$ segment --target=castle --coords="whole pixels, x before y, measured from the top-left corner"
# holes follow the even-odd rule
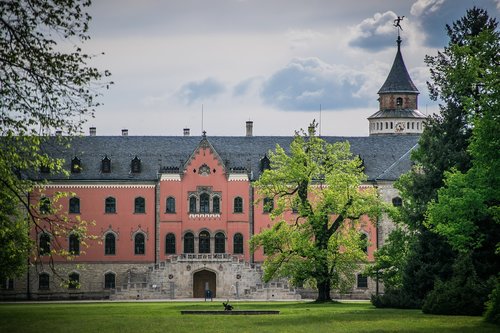
[[[72,138],[70,148],[46,147],[53,156],[64,159],[70,177],[51,174],[49,169],[43,167],[34,178],[47,180],[42,189],[31,194],[31,203],[49,201],[59,192],[73,193],[57,202],[70,218],[96,221],[88,232],[98,237],[85,247],[74,233],[62,239],[48,229],[33,235],[45,265],[31,265],[27,276],[5,282],[0,294],[2,298],[56,299],[104,298],[119,299],[142,298],[203,298],[209,289],[212,297],[273,299],[296,298],[307,295],[291,287],[285,279],[263,284],[261,265],[264,259],[262,249],[250,254],[249,238],[272,225],[267,206],[257,202],[253,183],[269,165],[268,152],[277,146],[288,147],[293,137],[253,136],[253,122],[247,121],[245,137],[212,137],[204,133],[199,137],[191,136],[189,129],[184,129],[184,136],[129,136],[125,129],[120,136],[96,136],[96,128],[91,128],[88,136]],[[361,157],[368,180],[361,186],[375,186],[384,200],[395,205],[403,204],[392,184],[411,167],[410,154],[417,144],[425,118],[418,110],[418,92],[409,75],[403,60],[398,36],[396,57],[387,79],[379,91],[379,110],[368,118],[370,135],[366,137],[322,137],[326,142],[349,141],[352,153]],[[361,230],[368,241],[367,258],[372,261],[374,251],[383,244],[393,225],[386,215],[375,223],[365,223]],[[72,262],[57,256],[53,258],[57,272],[70,280],[69,285],[62,285],[47,264],[48,256],[42,256],[55,247],[63,248],[76,255]],[[365,299],[379,288],[378,282],[359,273],[352,294]]]

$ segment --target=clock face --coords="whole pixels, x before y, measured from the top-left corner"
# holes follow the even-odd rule
[[[405,130],[405,126],[404,122],[398,122],[397,124],[396,122],[395,128],[396,132],[401,132]]]

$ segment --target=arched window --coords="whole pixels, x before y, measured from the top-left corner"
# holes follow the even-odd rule
[[[134,213],[145,213],[145,199],[142,197],[136,197],[134,203]]]
[[[396,98],[396,106],[399,108],[401,108],[403,104],[403,99],[401,97],[397,97],[399,98]]]
[[[103,160],[102,158],[101,165],[101,172],[104,173],[110,173],[111,171],[111,161],[106,155]]]
[[[41,214],[50,214],[52,209],[51,201],[50,198],[46,197],[42,197],[39,202],[39,210]]]
[[[202,231],[199,235],[199,253],[210,253],[210,234],[206,231]]]
[[[200,213],[209,213],[209,206],[210,198],[209,194],[205,193],[202,193],[200,196]]]
[[[42,290],[48,290],[50,287],[50,277],[48,273],[40,273],[38,279],[39,277],[39,289]]]
[[[75,197],[69,199],[69,213],[73,213],[78,214],[80,213],[80,199]]]
[[[175,254],[176,252],[176,248],[175,235],[172,233],[170,233],[166,235],[165,252],[167,254]]]
[[[113,289],[115,288],[116,280],[116,276],[114,273],[110,272],[108,273],[106,273],[104,277],[104,288],[107,289]]]
[[[243,213],[243,199],[241,197],[237,197],[235,198],[234,199],[234,209],[233,207],[234,213]]]
[[[197,202],[196,197],[192,196],[189,199],[189,212],[195,214],[197,210],[196,208]]]
[[[50,254],[51,249],[50,248],[50,235],[46,233],[42,233],[40,236],[39,241],[39,254],[42,255],[46,255]]]
[[[131,172],[134,173],[140,173],[141,171],[141,161],[136,155],[135,157],[131,162]]]
[[[145,237],[143,233],[137,233],[134,238],[134,254],[137,255],[144,255],[145,253]]]
[[[215,213],[220,213],[220,198],[216,196],[212,198],[212,212]]]
[[[173,197],[168,197],[166,200],[166,213],[174,213],[176,212],[175,203],[175,198]]]
[[[111,197],[109,197],[105,199],[105,213],[116,213],[116,202],[115,198]]]
[[[184,235],[184,253],[194,253],[194,235],[191,233],[189,232]]]
[[[367,288],[368,286],[368,280],[367,276],[360,274],[358,274],[357,277],[357,288]]]
[[[79,283],[79,274],[75,272],[69,274],[68,288],[71,289],[75,289],[79,288],[80,284]]]
[[[105,255],[115,255],[116,253],[116,238],[114,234],[110,232],[108,232],[105,237]]]
[[[215,244],[215,253],[225,253],[225,235],[222,233],[220,232],[216,234],[214,238]]]
[[[243,254],[243,235],[240,233],[236,233],[233,238],[233,253],[236,254]]]
[[[360,235],[361,248],[363,251],[363,252],[367,254],[368,252],[368,238],[367,234],[366,234],[362,232]]]
[[[81,171],[81,162],[79,158],[75,156],[72,160],[71,163],[71,173],[80,173]]]
[[[392,202],[393,206],[398,207],[402,206],[402,199],[399,197],[394,197],[392,200]]]
[[[69,250],[70,254],[75,255],[79,255],[80,253],[80,244],[79,237],[75,234],[70,234],[69,239]]]
[[[272,198],[264,198],[263,203],[263,211],[264,213],[268,213],[272,212],[272,211],[274,207],[274,202]]]

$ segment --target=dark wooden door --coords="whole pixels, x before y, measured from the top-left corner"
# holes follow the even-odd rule
[[[204,270],[194,273],[193,278],[193,298],[205,298],[205,292],[207,289],[211,291],[212,298],[216,298],[216,274],[213,272],[207,270]]]

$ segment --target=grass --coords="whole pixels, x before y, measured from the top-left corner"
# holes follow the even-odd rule
[[[341,303],[323,304],[292,302],[232,302],[236,310],[252,309],[281,310],[279,315],[226,316],[194,315],[181,315],[179,310],[223,310],[220,302],[206,303],[185,302],[135,303],[97,302],[99,303],[46,303],[24,304],[0,304],[0,332],[52,332],[117,332],[122,333],[137,332],[187,332],[191,333],[212,332],[250,332],[254,333],[279,332],[304,332],[308,333],[325,332],[462,332],[500,332],[499,327],[483,322],[482,317],[424,315],[420,310],[377,309],[368,303]]]

